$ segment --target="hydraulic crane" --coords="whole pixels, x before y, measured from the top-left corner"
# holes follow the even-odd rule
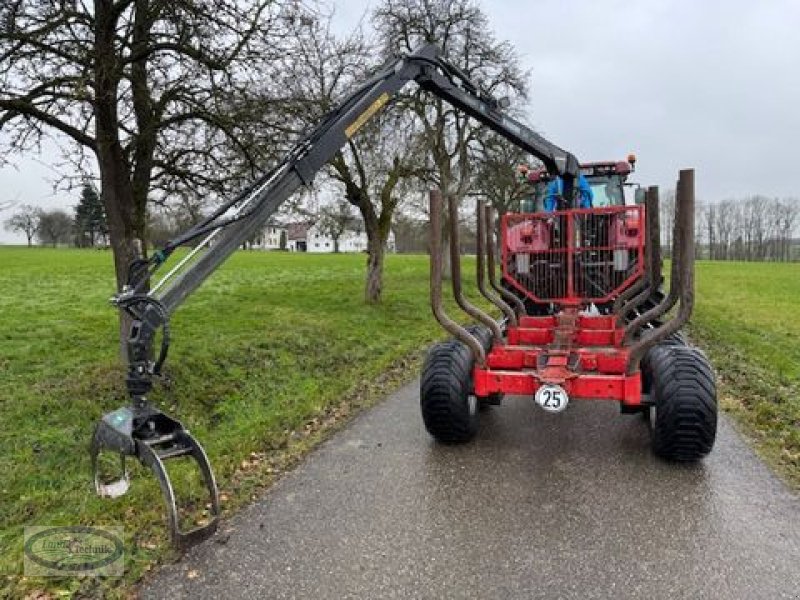
[[[567,202],[573,197],[573,187],[580,170],[575,156],[553,144],[505,112],[506,104],[487,95],[459,69],[446,61],[435,45],[426,45],[386,65],[331,111],[312,132],[294,146],[282,161],[230,201],[155,252],[149,258],[136,260],[130,266],[127,284],[112,302],[132,318],[126,341],[128,365],[126,383],[130,404],[103,416],[96,427],[91,448],[96,491],[102,496],[122,496],[131,484],[125,466],[125,456],[134,457],[156,474],[166,503],[168,528],[174,545],[184,547],[206,538],[216,529],[220,511],[218,492],[211,465],[201,445],[179,422],[150,403],[147,398],[167,356],[170,338],[169,317],[236,249],[253,236],[295,191],[312,183],[315,175],[370,118],[390,104],[395,94],[412,81],[431,94],[441,98],[540,160],[550,175],[561,177]],[[164,462],[184,455],[196,460],[209,495],[211,518],[207,525],[188,531],[181,531],[175,496]],[[98,471],[98,455],[105,451],[121,454],[121,477],[111,482],[102,481]],[[197,244],[148,289],[155,275],[177,248],[190,242]],[[161,330],[160,348],[154,357],[152,347]]]

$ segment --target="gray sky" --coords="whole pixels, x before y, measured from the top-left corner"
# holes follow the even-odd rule
[[[712,200],[757,193],[775,196],[798,196],[796,147],[800,133],[800,3],[795,0],[638,0],[528,0],[483,0],[484,7],[499,38],[511,41],[518,49],[531,78],[531,120],[538,130],[585,161],[623,158],[631,151],[639,158],[636,181],[670,187],[681,167],[695,167],[699,199]],[[43,156],[18,161],[18,169],[0,169],[0,201],[13,199],[46,207],[74,205],[76,199],[65,193],[52,194],[52,169],[45,166],[58,160],[56,148],[48,147]],[[356,26],[370,5],[352,2],[336,2],[336,28],[345,31]],[[21,242],[20,238],[0,230],[0,242]]]

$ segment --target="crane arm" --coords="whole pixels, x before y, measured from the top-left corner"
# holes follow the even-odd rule
[[[300,188],[311,184],[315,176],[365,123],[388,104],[396,93],[411,81],[472,117],[540,160],[551,174],[563,177],[565,198],[570,198],[574,180],[580,172],[577,159],[504,112],[501,103],[485,94],[458,69],[444,60],[435,45],[428,44],[382,68],[336,107],[272,169],[239,194],[145,260],[134,261],[129,270],[128,285],[111,300],[130,315],[132,321],[127,339],[128,369],[126,380],[131,406],[104,415],[96,429],[91,451],[94,464],[100,451],[108,449],[136,457],[156,473],[165,495],[172,538],[177,545],[192,543],[211,532],[212,525],[194,532],[180,533],[172,489],[162,463],[167,458],[189,455],[197,460],[209,491],[215,525],[218,512],[217,491],[210,465],[199,443],[176,421],[151,405],[145,397],[152,388],[153,376],[159,373],[169,346],[169,317],[233,252],[258,232],[285,201]],[[175,249],[190,241],[195,242],[195,246],[148,291],[147,286]],[[127,475],[113,484],[103,485],[95,475],[96,490],[102,495],[120,494],[128,489]],[[150,354],[159,328],[162,332],[161,350],[155,361]]]
[[[161,253],[156,253],[156,267],[174,249],[191,238],[207,234],[207,241],[176,269],[172,270],[152,288],[150,294],[158,299],[168,313],[172,313],[206,278],[240,246],[254,235],[290,196],[301,187],[310,184],[316,174],[368,120],[389,103],[392,97],[410,81],[415,81],[425,90],[441,98],[472,117],[540,160],[551,174],[563,177],[566,184],[570,184],[579,171],[578,161],[573,155],[552,143],[503,111],[497,101],[480,93],[477,87],[456,68],[440,57],[437,47],[431,43],[383,68],[323,119],[313,132],[295,146],[279,165],[211,217],[169,243]]]

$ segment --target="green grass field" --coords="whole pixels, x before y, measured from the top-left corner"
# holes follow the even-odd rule
[[[442,335],[427,306],[427,262],[423,257],[391,256],[388,261],[384,303],[376,308],[362,303],[365,256],[241,253],[236,255],[175,314],[166,385],[158,385],[153,399],[177,416],[202,441],[214,465],[227,509],[241,503],[320,436],[319,430],[381,395],[393,381],[382,374],[408,357]],[[22,525],[123,524],[126,528],[128,582],[136,580],[152,562],[169,554],[163,530],[161,496],[153,477],[136,468],[131,493],[118,500],[95,499],[91,487],[87,448],[96,419],[106,411],[126,404],[123,373],[117,361],[116,312],[107,303],[113,287],[110,254],[103,251],[0,248],[0,366],[4,375],[0,387],[0,571],[8,585],[33,585],[15,578],[21,571]],[[68,591],[100,582],[45,581],[50,588]]]
[[[173,318],[173,341],[167,372],[152,399],[180,418],[205,445],[217,473],[226,510],[240,506],[340,422],[415,371],[423,347],[442,335],[428,308],[427,259],[418,255],[388,257],[384,305],[373,307],[362,303],[364,256],[240,252],[215,274]],[[118,500],[96,499],[91,488],[87,448],[94,423],[102,413],[126,403],[122,371],[117,361],[116,312],[106,304],[112,288],[111,257],[106,251],[29,249],[0,247],[0,422],[0,596],[44,587],[52,593],[121,594],[157,562],[170,556],[162,522],[162,499],[153,477],[136,467],[131,493]],[[724,405],[737,416],[756,446],[792,483],[800,482],[800,322],[792,314],[800,304],[800,265],[700,263],[697,272],[698,298],[692,333],[712,355],[722,377]],[[34,581],[21,580],[22,526],[27,525],[125,524],[126,574],[123,584],[90,579]],[[178,486],[190,476],[178,471]]]
[[[708,352],[718,372],[723,407],[737,418],[743,433],[752,440],[759,453],[773,465],[795,489],[800,489],[800,320],[797,313],[800,308],[800,264],[699,262],[696,275],[697,299],[691,329],[694,340]]]

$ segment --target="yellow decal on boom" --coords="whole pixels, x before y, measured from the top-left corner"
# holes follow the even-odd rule
[[[350,138],[371,118],[388,102],[390,95],[386,92],[385,92],[380,96],[352,123],[345,129],[345,133],[348,138]]]

